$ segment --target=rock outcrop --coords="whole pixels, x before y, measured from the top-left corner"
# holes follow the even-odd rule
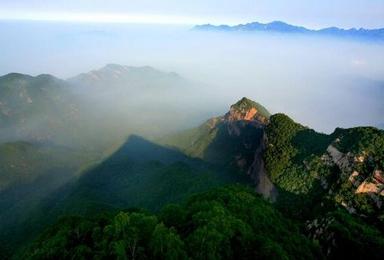
[[[256,187],[256,192],[262,195],[266,198],[274,202],[277,198],[278,192],[276,188],[269,178],[266,171],[263,156],[267,142],[267,138],[264,132],[261,144],[256,150],[254,160],[251,166],[248,171],[248,173],[252,179],[255,183]]]
[[[371,200],[376,207],[380,209],[384,202],[384,176],[382,170],[374,170],[372,173],[363,175],[357,170],[358,166],[364,164],[366,160],[369,160],[365,153],[355,155],[351,152],[345,153],[340,152],[334,145],[330,145],[327,149],[327,153],[333,163],[340,169],[341,175],[340,182],[348,182],[352,184],[352,192],[357,195],[367,195]],[[342,200],[341,205],[346,208],[349,212],[354,213],[356,212],[356,209],[352,206],[350,202],[346,200]]]
[[[266,124],[268,123],[270,114],[269,113],[264,107],[257,103],[244,97],[239,101],[235,104],[231,106],[229,112],[224,116],[224,120],[229,121],[255,121],[258,123],[262,124]]]

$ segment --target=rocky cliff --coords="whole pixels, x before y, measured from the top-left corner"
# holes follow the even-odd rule
[[[175,147],[190,156],[202,159],[211,163],[233,169],[249,176],[256,186],[256,190],[268,198],[274,200],[277,193],[265,170],[263,158],[265,147],[266,138],[264,130],[269,121],[269,112],[261,105],[245,97],[231,106],[229,110],[225,115],[212,118],[197,128],[188,130],[178,134],[167,137],[160,141],[164,144]]]

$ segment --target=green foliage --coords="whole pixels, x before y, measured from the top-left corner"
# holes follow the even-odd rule
[[[322,186],[322,182],[327,184],[337,182],[334,178],[339,172],[335,168],[325,165],[320,156],[326,152],[327,148],[332,141],[332,137],[324,134],[318,133],[295,122],[287,116],[283,114],[276,114],[270,117],[270,123],[267,127],[266,131],[268,139],[268,145],[264,157],[267,171],[272,181],[280,191],[280,195],[277,202],[279,208],[290,215],[302,219],[306,219],[319,211],[313,207],[317,207],[321,204],[329,204],[324,200],[327,194],[326,189]],[[323,211],[328,208],[324,206]]]
[[[323,154],[331,141],[330,137],[324,134],[317,133],[296,123],[286,115],[282,114],[275,114],[270,119],[270,123],[267,128],[268,145],[265,157],[267,170],[273,182],[279,183],[278,179],[281,175],[292,174],[292,181],[296,181],[301,174],[297,172],[302,170],[304,179],[307,174],[303,168],[303,162],[312,156]],[[308,185],[312,180],[308,180]]]
[[[296,123],[287,116],[283,114],[274,114],[270,119],[270,123],[267,128],[266,131],[268,139],[268,145],[265,156],[265,159],[267,171],[271,178],[274,183],[292,163],[292,160],[298,152],[295,148],[292,143],[294,137],[299,131],[305,128]]]
[[[325,247],[330,248],[330,253],[329,258],[334,259],[348,258],[351,259],[384,259],[384,234],[377,229],[367,224],[357,217],[347,213],[345,210],[338,210],[327,214],[327,218],[332,220],[331,222],[319,239],[321,244]]]
[[[384,169],[384,131],[373,127],[355,127],[357,128],[343,129],[337,128],[332,135],[337,137],[340,141],[336,143],[336,147],[343,152],[351,152],[355,154],[363,154],[371,157],[371,168],[375,168]]]
[[[228,183],[238,182],[245,183],[245,177],[234,174],[230,171],[221,167],[213,167],[208,163],[188,157],[179,152],[156,145],[138,137],[132,137],[127,142],[107,159],[88,169],[77,178],[69,180],[73,175],[71,165],[78,161],[83,161],[82,157],[90,156],[90,153],[73,153],[73,157],[70,149],[64,150],[58,160],[53,160],[58,153],[49,153],[45,156],[39,156],[38,149],[31,149],[31,156],[37,156],[36,165],[46,166],[55,182],[61,177],[61,181],[52,185],[45,179],[38,178],[36,182],[26,186],[27,192],[23,193],[20,187],[12,191],[6,196],[0,198],[0,206],[2,210],[0,214],[0,231],[1,251],[11,251],[35,236],[46,226],[50,224],[63,214],[90,216],[105,211],[115,211],[135,207],[140,207],[156,211],[162,208],[167,203],[184,201],[190,195]],[[63,162],[63,170],[49,166],[61,165]],[[69,183],[61,187],[65,181]],[[18,157],[14,156],[16,163]],[[25,150],[30,150],[27,145]],[[32,170],[34,164],[30,164]],[[35,171],[39,174],[44,172]],[[23,161],[28,162],[24,157]]]
[[[346,213],[336,212],[332,218],[336,219],[330,227],[330,233],[336,236],[336,248],[333,252],[333,258],[338,259],[349,256],[360,259],[369,258],[378,259],[382,258],[383,241],[374,226],[378,226],[378,218],[382,210],[378,208],[375,201],[367,194],[356,194],[356,185],[347,179],[355,169],[359,172],[360,183],[367,178],[370,182],[373,171],[377,169],[383,169],[384,155],[384,131],[370,127],[362,127],[347,129],[336,129],[334,133],[330,135],[321,134],[306,128],[296,123],[288,117],[282,114],[275,114],[270,119],[270,123],[267,128],[268,146],[265,155],[266,167],[271,178],[280,191],[276,206],[288,216],[301,220],[317,217],[332,211],[340,205],[347,205],[367,217],[366,222],[359,221]],[[342,167],[332,162],[332,159],[327,156],[327,147],[331,144],[340,151],[350,157],[348,164]],[[357,162],[352,159],[361,154],[364,158],[363,162]],[[324,252],[328,252],[329,244],[321,240]]]
[[[62,220],[48,230],[36,241],[32,245],[24,255],[23,259],[65,259],[74,258],[121,259],[264,259],[310,259],[321,258],[317,247],[299,233],[297,226],[282,216],[268,203],[248,189],[238,186],[232,186],[214,190],[194,196],[185,204],[180,206],[173,205],[165,207],[157,217],[146,213],[134,212],[120,212],[113,218],[91,219],[72,217]],[[175,217],[170,212],[176,212],[180,219],[173,223]]]
[[[187,259],[187,255],[185,251],[185,247],[184,243],[181,239],[177,232],[174,228],[168,228],[162,223],[157,224],[153,232],[149,247],[152,252],[153,256],[157,259],[165,259],[170,260],[183,259]]]

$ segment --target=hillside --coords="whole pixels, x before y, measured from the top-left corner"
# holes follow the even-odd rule
[[[212,118],[196,128],[191,129],[172,135],[162,138],[159,142],[165,145],[176,148],[189,156],[202,159],[211,163],[239,168],[245,171],[248,169],[253,160],[255,150],[260,146],[263,134],[263,129],[268,121],[270,114],[264,107],[257,103],[246,98],[245,97],[230,107],[230,110],[223,116]]]
[[[172,72],[165,72],[149,67],[137,67],[109,64],[100,69],[78,75],[67,80],[62,80],[50,75],[31,76],[17,73],[12,73],[0,77],[0,142],[24,140],[34,142],[49,142],[65,146],[85,148],[91,150],[104,150],[124,141],[129,134],[139,133],[143,136],[159,136],[186,125],[193,125],[189,121],[196,121],[201,115],[205,108],[200,108],[200,102],[206,102],[194,89],[196,84]],[[189,96],[193,108],[179,101],[180,94]],[[160,94],[162,98],[156,98]]]
[[[274,258],[279,259],[322,259],[318,247],[299,233],[297,226],[277,212],[273,207],[251,191],[238,186],[234,186],[214,190],[194,196],[186,203],[181,205],[167,205],[156,216],[145,211],[135,210],[98,218],[83,218],[75,217],[63,219],[44,233],[23,256],[24,259],[61,258],[70,258],[74,256],[78,258],[100,258],[117,259],[129,256],[133,259],[266,259]]]
[[[100,156],[89,151],[81,151],[56,145],[48,144],[39,144],[22,141],[14,142],[0,144],[0,253],[0,259],[10,249],[14,248],[22,241],[27,241],[32,234],[34,222],[34,213],[45,198],[65,184],[70,180],[84,167]],[[41,220],[36,223],[43,223]]]
[[[138,236],[142,256],[150,257],[155,255],[160,258],[170,252],[154,249],[160,242],[151,240],[159,228],[174,239],[171,243],[178,248],[179,257],[191,256],[195,258],[209,256],[215,258],[238,256],[244,260],[252,257],[269,258],[273,256],[278,258],[301,254],[305,259],[327,258],[334,259],[344,255],[382,259],[384,217],[382,212],[383,194],[384,131],[371,127],[362,127],[347,129],[337,129],[330,135],[319,133],[294,121],[284,114],[271,115],[263,106],[246,98],[242,98],[230,107],[226,114],[210,119],[198,127],[161,138],[153,142],[139,136],[132,135],[117,149],[102,161],[88,168],[75,178],[54,190],[22,213],[18,225],[5,230],[3,242],[8,235],[15,251],[21,256],[20,245],[25,245],[49,225],[55,223],[61,216],[76,215],[81,217],[66,218],[44,233],[25,253],[31,257],[51,257],[60,251],[73,256],[74,251],[83,256],[94,254],[107,257],[127,254],[126,237],[121,237],[125,243],[120,244],[108,235],[109,226],[123,218],[129,222],[132,216],[138,222],[150,220],[153,224],[145,237]],[[207,236],[207,251],[195,251],[192,237]],[[126,227],[140,235],[145,230],[141,225]],[[240,187],[219,188],[232,183],[251,187],[252,191]],[[268,202],[254,195],[253,191],[262,194]],[[281,240],[281,237],[296,237],[293,241]],[[96,230],[101,233],[96,237],[88,235]],[[65,250],[56,241],[66,241]],[[179,206],[165,206],[176,202]],[[184,213],[175,218],[170,215]],[[3,246],[11,246],[8,240]],[[229,222],[221,223],[227,217]],[[302,249],[297,244],[306,245]],[[238,252],[239,244],[243,250]],[[24,198],[21,203],[29,202]]]
[[[230,171],[211,165],[200,160],[191,158],[177,151],[156,145],[138,136],[130,136],[126,142],[115,152],[111,156],[82,175],[78,181],[71,188],[68,196],[60,207],[63,212],[89,215],[104,209],[121,209],[135,207],[141,207],[151,210],[159,210],[165,203],[181,201],[193,193],[206,190],[213,187],[233,182],[245,182],[245,177],[232,175]]]
[[[49,144],[33,143],[21,141],[0,144],[0,192],[15,185],[29,183],[36,181],[36,179],[47,174],[53,174],[54,169],[61,173],[65,169],[74,169],[76,168],[89,158],[93,157],[88,150],[86,154],[85,154],[80,151],[66,147]]]
[[[267,128],[268,144],[265,155],[265,161],[268,175],[279,191],[279,195],[276,205],[288,216],[307,221],[306,229],[313,238],[319,241],[328,257],[337,258],[354,248],[350,255],[366,255],[368,250],[374,259],[379,259],[383,256],[377,251],[383,247],[380,237],[384,231],[384,217],[383,213],[384,189],[383,167],[384,157],[384,131],[371,127],[360,127],[348,129],[337,129],[330,135],[321,134],[302,126],[283,114],[275,114],[270,119],[270,123]]]
[[[49,196],[42,196],[30,207],[25,207],[23,203],[30,201],[17,195],[20,200],[20,220],[15,223],[13,219],[7,219],[13,226],[4,226],[4,232],[0,236],[0,240],[10,239],[11,243],[6,242],[2,244],[8,246],[11,252],[37,236],[44,228],[53,223],[62,215],[77,215],[89,217],[106,212],[115,212],[130,208],[145,208],[146,210],[157,211],[168,203],[181,202],[194,194],[227,184],[234,183],[251,184],[246,176],[237,174],[227,169],[207,163],[198,159],[191,158],[177,151],[157,145],[137,136],[130,136],[124,144],[106,159],[89,167],[79,174],[77,178],[72,178],[63,185],[55,186],[57,190],[50,190]],[[12,209],[3,214],[16,214]],[[4,201],[10,203],[9,198]]]
[[[77,103],[68,90],[69,87],[67,83],[50,75],[41,75],[34,77],[27,75],[13,73],[0,77],[0,142],[4,140],[16,140],[20,139],[36,141],[51,141],[54,139],[65,139],[66,133],[71,131],[68,127],[69,123],[73,130],[80,115]]]
[[[300,196],[304,195],[306,199],[316,200],[327,198],[350,211],[365,215],[383,217],[381,211],[384,195],[381,193],[384,187],[383,163],[384,159],[384,131],[369,127],[362,127],[347,129],[337,129],[330,135],[321,134],[298,124],[283,114],[276,114],[271,117],[271,122],[267,129],[268,143],[267,151],[265,156],[267,171],[273,181],[282,190]]]
[[[217,160],[200,158],[183,153],[172,148],[167,148],[148,141],[138,136],[130,136],[125,143],[105,160],[86,171],[76,180],[72,181],[52,194],[37,206],[35,212],[30,213],[35,224],[27,222],[22,225],[30,225],[34,233],[38,232],[40,223],[51,223],[59,216],[65,214],[77,214],[88,216],[105,211],[114,211],[127,208],[140,207],[152,210],[158,210],[167,203],[174,202],[181,202],[194,193],[208,190],[214,187],[236,182],[247,184],[252,184],[246,173],[248,168],[254,160],[255,150],[262,140],[262,128],[269,115],[263,107],[247,99],[244,99],[232,106],[217,127],[223,133],[220,139],[212,139],[214,145],[211,153],[214,159],[216,152],[223,148],[228,149],[225,154],[218,156],[224,160],[246,160],[249,165],[221,163]],[[240,152],[244,158],[234,157]],[[203,131],[200,136],[204,138]]]

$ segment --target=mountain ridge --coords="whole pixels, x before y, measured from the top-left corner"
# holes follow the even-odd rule
[[[293,33],[307,35],[314,35],[329,36],[351,38],[357,38],[371,40],[376,40],[380,41],[384,40],[384,28],[372,29],[359,28],[359,29],[354,28],[346,29],[341,28],[337,27],[330,27],[318,29],[309,29],[305,27],[301,26],[292,25],[281,21],[274,21],[269,23],[265,23],[253,22],[244,24],[240,24],[232,26],[223,24],[224,25],[215,25],[209,24],[197,25],[193,27],[194,30],[207,31],[216,31],[233,32],[237,31],[252,32],[264,32],[287,33]]]
[[[154,79],[159,81],[178,80],[184,80],[181,76],[174,72],[165,72],[154,68],[150,66],[129,66],[117,64],[109,63],[101,68],[89,71],[90,72],[81,73],[75,76],[68,78],[67,81],[73,84],[83,86],[100,87],[111,86],[131,85],[138,84],[142,80],[142,76],[145,75],[146,79],[144,82],[143,86],[146,86],[145,83],[149,79]]]

